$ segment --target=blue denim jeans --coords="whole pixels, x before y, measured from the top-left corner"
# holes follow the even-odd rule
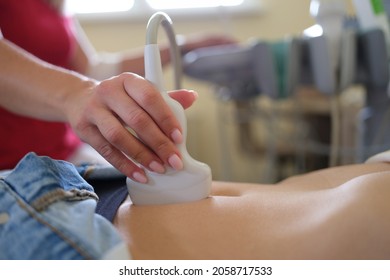
[[[80,175],[78,170],[71,164],[63,161],[55,161],[47,157],[39,157],[31,152],[11,171],[1,176],[0,181],[0,259],[96,259],[129,257],[126,247],[116,230],[110,222],[95,212],[97,197],[92,188]],[[118,256],[114,252],[121,252]]]

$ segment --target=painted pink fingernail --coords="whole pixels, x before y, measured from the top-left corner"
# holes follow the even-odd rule
[[[165,170],[164,166],[156,161],[152,161],[154,162],[150,163],[149,168],[153,171],[157,173],[163,174],[164,172],[165,174]]]
[[[179,129],[176,129],[172,132],[171,137],[174,142],[174,143],[178,144],[182,143],[183,139],[183,136]]]
[[[141,173],[137,171],[133,173],[133,177],[136,181],[140,183],[144,183],[144,184],[148,182],[148,180],[146,176]]]
[[[196,91],[192,90],[189,90],[191,94],[192,93],[194,95],[195,99],[198,99],[199,95]]]
[[[169,157],[168,161],[171,167],[175,169],[175,170],[179,170],[183,169],[183,163],[181,159],[180,159],[178,155],[174,154]]]

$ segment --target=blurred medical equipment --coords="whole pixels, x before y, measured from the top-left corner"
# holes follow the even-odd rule
[[[180,84],[181,80],[181,66],[180,53],[176,41],[171,19],[164,13],[158,12],[153,15],[148,22],[146,34],[145,59],[145,78],[155,84],[163,96],[168,105],[171,107],[183,130],[183,142],[177,146],[181,153],[184,166],[182,170],[176,171],[169,167],[165,174],[161,174],[145,171],[149,182],[145,184],[139,183],[128,178],[127,183],[128,191],[133,204],[140,205],[163,204],[188,202],[207,198],[211,189],[211,181],[212,179],[211,170],[208,165],[195,160],[190,156],[186,148],[187,125],[183,107],[168,95],[164,87],[163,76],[159,47],[157,43],[158,31],[160,24],[164,27],[169,39],[175,72],[175,80],[177,88],[181,88]]]
[[[216,84],[216,95],[222,103],[227,101],[233,104],[233,118],[237,125],[239,141],[243,150],[249,154],[260,153],[265,156],[265,161],[268,165],[264,173],[270,177],[268,181],[274,181],[282,178],[273,174],[286,154],[295,161],[296,172],[305,171],[305,159],[307,154],[319,154],[328,156],[328,165],[332,166],[340,163],[340,158],[344,156],[352,157],[355,162],[362,162],[370,156],[390,148],[390,130],[386,128],[390,121],[390,103],[387,89],[389,81],[388,56],[385,32],[379,25],[374,28],[363,30],[355,18],[346,17],[344,1],[332,0],[312,0],[309,13],[316,19],[317,24],[306,29],[300,37],[284,39],[276,42],[271,42],[262,40],[252,41],[245,45],[207,48],[193,51],[183,58],[184,72],[191,77]],[[329,99],[331,124],[329,144],[310,139],[304,131],[305,123],[302,107],[296,97],[297,87],[312,86]],[[367,89],[364,105],[357,122],[356,145],[352,147],[342,147],[341,140],[342,128],[340,124],[341,109],[340,96],[342,91],[358,83]],[[277,122],[281,115],[277,105],[278,100],[292,99],[292,103],[296,105],[293,113],[290,117],[295,123],[296,132],[289,136],[284,135]],[[259,144],[255,136],[256,132],[253,123],[256,118],[266,124],[268,139],[266,144]],[[257,106],[257,100],[262,96],[266,96],[274,101],[270,112],[264,112],[264,108]],[[282,147],[277,144],[281,140],[290,146],[289,151],[285,153]],[[224,122],[228,117],[220,110],[218,120]],[[228,138],[227,133],[221,130],[221,141]],[[228,170],[224,179],[228,179],[229,167],[225,165],[223,169]],[[222,142],[221,149],[228,149],[227,144]],[[230,162],[225,157],[222,162]],[[222,151],[221,155],[226,156],[226,152]]]

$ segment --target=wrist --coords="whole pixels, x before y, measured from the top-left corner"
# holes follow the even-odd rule
[[[58,109],[62,111],[63,115],[64,121],[70,122],[71,118],[79,111],[82,110],[81,106],[82,106],[84,98],[88,97],[91,94],[98,83],[97,81],[80,75],[76,73],[70,77],[70,79],[67,84],[67,86],[63,88],[67,90],[62,93],[63,98],[59,100],[59,107]]]

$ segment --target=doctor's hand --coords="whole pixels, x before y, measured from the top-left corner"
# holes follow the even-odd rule
[[[96,82],[89,90],[88,94],[77,95],[66,102],[65,109],[70,124],[82,140],[88,143],[93,147],[109,162],[126,176],[142,183],[147,181],[143,167],[158,173],[165,173],[165,164],[177,170],[182,168],[181,156],[175,144],[183,142],[182,129],[178,121],[158,90],[149,82],[140,76],[130,73],[123,74],[101,82]],[[182,90],[177,90],[169,93],[171,97],[175,99],[185,108],[189,107],[196,99],[197,95],[194,91]],[[133,132],[132,134],[128,129],[129,127]]]
[[[238,41],[234,38],[221,34],[205,34],[193,34],[185,37],[181,35],[177,36],[178,42],[181,48],[182,53],[184,54],[197,49],[206,47],[210,47],[226,45],[233,45],[238,44]]]

